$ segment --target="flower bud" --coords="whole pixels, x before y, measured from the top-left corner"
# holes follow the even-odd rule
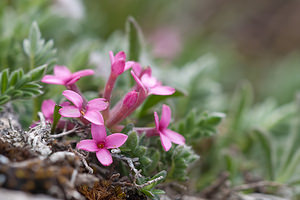
[[[127,107],[128,108],[132,108],[130,107],[134,106],[137,101],[138,97],[138,92],[134,91],[130,91],[132,92],[127,93],[123,101],[123,105]]]

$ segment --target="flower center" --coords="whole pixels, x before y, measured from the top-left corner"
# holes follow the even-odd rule
[[[99,143],[98,142],[97,147],[101,149],[104,148],[105,144],[104,146],[104,143]]]
[[[79,112],[83,115],[85,115],[85,112],[82,110]]]

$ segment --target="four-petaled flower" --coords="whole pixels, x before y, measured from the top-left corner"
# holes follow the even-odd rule
[[[76,118],[81,116],[92,123],[99,125],[103,125],[104,121],[102,116],[100,112],[101,111],[105,110],[108,106],[108,105],[107,101],[103,98],[97,98],[90,101],[85,105],[83,104],[83,100],[81,96],[75,92],[71,90],[65,90],[62,94],[70,101],[74,104],[73,105],[69,105],[63,106],[62,107],[59,111],[60,114],[64,117],[72,117]]]
[[[131,61],[126,62],[126,56],[125,52],[121,51],[119,52],[114,56],[113,52],[111,50],[109,53],[111,65],[111,71],[114,76],[117,76],[121,74],[125,71],[132,67],[134,65],[136,69],[136,65],[135,62]]]
[[[42,82],[49,84],[53,84],[62,85],[68,86],[73,84],[78,81],[81,77],[92,75],[94,74],[94,71],[90,69],[83,70],[77,71],[79,72],[71,73],[70,71],[67,67],[63,66],[55,66],[54,69],[54,75],[45,75],[41,81]]]
[[[105,126],[101,126],[93,124],[91,126],[92,139],[83,140],[81,141],[77,144],[77,148],[80,149],[91,152],[96,152],[96,154],[97,158],[102,165],[107,166],[111,164],[113,162],[112,157],[108,149],[118,148],[119,147],[123,145],[126,141],[128,137],[127,135],[120,133],[115,133],[108,136],[107,136],[105,128]]]
[[[161,141],[161,143],[165,151],[167,151],[171,148],[172,144],[171,142],[181,145],[185,144],[185,138],[181,135],[180,134],[169,129],[167,129],[171,119],[171,110],[169,106],[165,105],[163,105],[162,110],[161,119],[159,122],[159,118],[157,113],[156,112],[154,113],[155,121],[156,128],[159,134]]]
[[[172,95],[175,91],[175,89],[171,87],[167,86],[162,86],[161,82],[151,75],[151,69],[149,68],[146,72],[141,75],[141,77],[138,77],[134,71],[132,69],[131,73],[136,82],[138,86],[138,88],[142,89],[147,95],[152,95],[150,94],[159,95]]]

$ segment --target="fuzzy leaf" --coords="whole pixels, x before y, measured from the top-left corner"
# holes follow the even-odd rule
[[[131,132],[128,136],[128,138],[125,144],[126,146],[127,147],[133,151],[133,153],[136,149],[138,145],[138,137],[137,133],[133,131],[134,132]]]

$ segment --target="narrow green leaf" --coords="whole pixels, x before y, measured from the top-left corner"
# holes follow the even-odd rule
[[[132,17],[128,17],[126,24],[126,31],[128,36],[129,50],[129,55],[128,59],[131,60],[135,61],[139,61],[139,59],[142,47],[142,33],[140,28],[138,24],[134,18]]]
[[[12,98],[15,99],[21,97],[23,94],[24,93],[20,90],[13,90],[11,93]]]
[[[28,73],[28,77],[29,76],[31,81],[39,81],[43,76],[45,72],[47,65],[43,65],[41,66],[40,66],[32,70]]]
[[[62,107],[58,105],[55,105],[53,116],[53,123],[51,129],[51,133],[52,135],[55,131],[57,125],[61,117],[60,113],[59,115],[59,109]]]
[[[0,97],[0,105],[2,105],[6,103],[10,100],[10,97],[8,95],[4,95]]]
[[[299,165],[300,161],[300,149],[298,149],[293,155],[289,164],[285,170],[285,171],[281,172],[283,173],[278,175],[279,177],[275,180],[281,183],[285,183],[290,179],[296,174],[296,170]]]
[[[144,189],[149,190],[150,190],[156,186],[157,185],[164,181],[165,177],[166,179],[167,173],[165,170],[163,170],[161,171],[152,177],[150,180],[153,180],[161,176],[164,177],[158,181],[153,183],[149,185],[144,187]]]
[[[31,81],[30,80],[31,78],[29,76],[25,75],[23,76],[22,77],[16,84],[15,87],[17,89],[21,88],[24,84],[25,84]]]
[[[18,80],[19,76],[19,72],[17,71],[13,71],[10,76],[9,80],[9,84],[10,86],[14,86]]]
[[[241,121],[243,120],[244,116],[244,115],[249,109],[252,103],[253,99],[253,90],[251,84],[248,82],[243,82],[239,88],[236,91],[233,99],[232,102],[230,110],[230,115],[232,119],[232,128],[233,130],[237,130],[239,129],[241,125]]]
[[[165,191],[158,189],[155,189],[151,190],[153,194],[158,195],[166,194],[165,193]]]
[[[144,189],[139,190],[143,193],[148,197],[152,199],[155,197],[153,193],[152,195],[152,192],[148,190]]]
[[[29,92],[33,94],[33,96],[37,96],[43,93],[42,90],[35,88],[22,88],[22,91],[25,92]]]
[[[260,143],[261,146],[263,151],[264,157],[266,161],[267,167],[267,172],[270,179],[270,180],[274,180],[274,175],[273,152],[273,148],[271,143],[271,139],[268,137],[266,133],[261,130],[256,129],[256,130],[253,131],[253,134],[256,140],[254,142]]]
[[[1,92],[3,95],[6,90],[8,86],[8,75],[9,77],[8,72],[9,74],[8,69],[6,69],[2,71],[1,78]]]

